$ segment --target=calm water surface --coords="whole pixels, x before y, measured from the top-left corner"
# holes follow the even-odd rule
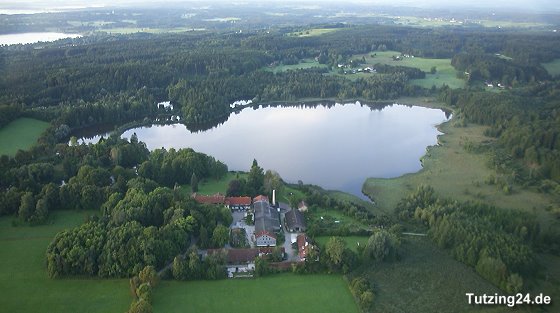
[[[76,38],[82,36],[78,34],[71,34],[51,32],[35,32],[33,33],[26,33],[12,34],[0,35],[0,45],[28,44],[30,43],[43,42],[53,41],[65,38]]]
[[[395,177],[421,169],[420,159],[425,153],[426,147],[437,143],[437,137],[440,133],[435,127],[449,118],[442,110],[395,105],[375,109],[357,104],[336,105],[329,107],[322,106],[310,107],[269,107],[256,110],[250,108],[233,115],[223,124],[204,132],[192,133],[183,124],[134,128],[124,132],[123,137],[129,138],[134,133],[152,150],[158,148],[190,148],[213,156],[227,164],[230,170],[248,170],[253,159],[257,159],[261,168],[276,170],[286,181],[316,184],[328,189],[335,189],[361,195],[361,186],[367,177]]]

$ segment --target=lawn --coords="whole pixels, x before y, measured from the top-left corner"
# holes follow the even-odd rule
[[[350,249],[355,252],[357,252],[358,245],[359,246],[365,247],[369,238],[370,237],[364,236],[346,236],[344,237],[339,237],[342,238],[346,243],[346,247]],[[321,247],[325,246],[327,242],[332,236],[321,236],[314,238]]]
[[[30,148],[35,144],[42,133],[48,128],[50,124],[46,122],[30,118],[20,118],[11,122],[0,130],[0,155],[6,154],[4,155],[14,156],[18,150],[26,150]]]
[[[252,279],[234,279],[215,281],[196,281],[190,282],[162,281],[155,290],[154,297],[154,312],[164,312],[168,313],[179,312],[243,313],[252,312],[283,313],[338,313],[343,312],[348,313],[359,312],[347,285],[340,275],[309,275],[279,274],[262,278]]]
[[[548,72],[551,76],[555,77],[560,75],[560,59],[555,59],[554,61],[546,63],[542,63],[542,65]]]
[[[7,312],[126,312],[131,301],[128,285],[128,280],[107,280],[82,278],[62,279],[49,279],[46,273],[45,262],[45,250],[52,239],[59,231],[73,227],[82,223],[86,215],[94,212],[83,212],[66,211],[52,213],[53,223],[47,225],[32,227],[23,226],[19,227],[11,227],[11,217],[0,217],[0,249],[2,256],[0,263],[0,311]]]
[[[204,179],[200,182],[198,186],[199,188],[198,193],[206,195],[211,195],[216,193],[220,193],[225,195],[230,181],[238,178],[247,178],[247,173],[241,172],[228,172],[225,176],[220,179],[214,179],[212,178],[208,179]],[[190,196],[191,192],[191,185],[183,185],[179,188],[180,192]]]
[[[463,145],[468,142],[476,144],[491,140],[482,134],[486,127],[472,124],[466,127],[454,127],[452,121],[442,125],[440,129],[446,134],[439,138],[441,146],[430,147],[427,153],[423,158],[423,169],[416,173],[408,174],[395,178],[388,179],[378,178],[370,178],[365,181],[363,188],[364,193],[371,197],[382,210],[391,212],[399,201],[406,195],[416,190],[417,186],[423,184],[432,186],[439,195],[461,201],[481,201],[498,207],[519,209],[536,212],[541,222],[548,223],[551,219],[551,215],[543,209],[552,204],[551,199],[544,194],[535,192],[521,187],[514,187],[514,192],[508,195],[494,185],[488,185],[483,182],[491,174],[499,176],[494,170],[486,166],[489,156],[483,153],[466,152]]]

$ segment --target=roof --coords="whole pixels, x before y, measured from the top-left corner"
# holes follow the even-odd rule
[[[260,237],[266,235],[275,239],[276,239],[276,235],[275,234],[270,232],[266,230],[263,230],[261,231],[253,233],[255,234],[255,238]]]
[[[195,193],[193,193],[191,197],[196,201],[203,204],[224,204],[225,200],[225,196],[219,193],[209,196],[211,195],[203,195]]]
[[[280,250],[284,255],[285,251],[285,248],[283,247],[259,247],[258,249],[261,254],[265,254],[265,255],[273,253],[275,249],[280,249]]]
[[[251,198],[246,196],[247,197],[226,197],[225,200],[225,204],[227,205],[242,206],[250,206],[252,202],[251,203]]]
[[[272,234],[280,229],[280,223],[278,211],[270,206],[268,202],[258,201],[253,204],[254,211],[255,231],[255,235],[263,231],[266,231]]]
[[[256,196],[253,200],[253,202],[266,201],[268,204],[269,200],[268,197],[263,195],[260,195]]]
[[[305,221],[303,213],[298,210],[292,209],[285,214],[285,220],[286,224],[289,229],[293,229],[297,227],[300,228],[304,228],[306,224],[305,225]]]
[[[287,212],[292,208],[289,205],[289,204],[282,202],[278,202],[278,206],[282,212]]]
[[[310,246],[308,237],[304,234],[301,234],[297,236],[297,238],[298,254],[300,258],[305,258],[308,252],[308,250],[312,247]]]

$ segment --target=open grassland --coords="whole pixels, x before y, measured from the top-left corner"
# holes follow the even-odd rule
[[[463,146],[467,143],[478,144],[491,139],[482,135],[485,127],[476,125],[470,125],[466,127],[454,127],[452,121],[441,125],[441,129],[445,134],[438,139],[442,146],[429,147],[427,154],[423,158],[423,169],[419,172],[389,179],[375,178],[368,178],[363,187],[364,193],[371,197],[382,210],[392,211],[400,200],[408,194],[414,191],[420,185],[431,185],[440,196],[455,199],[461,201],[481,201],[499,207],[525,210],[537,213],[538,219],[546,225],[551,218],[550,213],[546,212],[545,208],[552,204],[550,198],[546,195],[519,187],[513,187],[513,193],[508,195],[495,185],[490,185],[483,183],[491,175],[499,176],[494,170],[487,167],[489,156],[483,153],[477,153],[467,152]]]
[[[555,77],[560,75],[560,59],[555,59],[554,61],[546,63],[543,63],[542,65],[548,72],[551,76]]]
[[[288,33],[287,35],[289,36],[302,37],[307,37],[318,36],[329,33],[340,30],[337,28],[314,28],[312,29],[304,30],[297,32]]]
[[[339,237],[346,243],[346,247],[350,249],[355,252],[357,252],[358,246],[365,247],[369,238],[370,237],[364,236],[346,236],[342,237]],[[324,248],[327,242],[332,236],[320,236],[315,238],[314,238],[319,245],[319,246]]]
[[[422,313],[445,312],[511,312],[511,308],[495,306],[474,306],[468,305],[465,293],[472,292],[478,295],[485,294],[504,293],[480,277],[474,270],[459,262],[438,248],[426,237],[406,237],[403,241],[403,256],[400,261],[389,263],[381,263],[371,267],[367,270],[376,294],[373,313],[382,313],[413,312]]]
[[[180,312],[242,313],[253,312],[282,313],[338,313],[343,312],[348,313],[359,312],[346,283],[339,275],[308,275],[280,274],[256,279],[233,279],[217,281],[196,281],[190,282],[162,281],[155,290],[154,297],[154,312],[164,312],[169,313]]]
[[[316,61],[312,59],[305,59],[301,62],[297,64],[285,65],[279,65],[272,67],[267,67],[266,70],[271,71],[275,73],[284,72],[290,70],[306,69],[311,68],[317,67],[318,68],[327,68],[327,64],[321,64]]]
[[[464,81],[457,77],[457,72],[451,64],[451,59],[432,59],[417,57],[402,58],[400,61],[393,60],[392,56],[398,56],[402,53],[394,51],[378,51],[370,53],[355,56],[351,59],[360,59],[364,57],[367,65],[361,65],[365,67],[369,66],[373,67],[377,63],[395,66],[403,66],[420,69],[426,73],[426,79],[417,79],[411,80],[411,83],[426,88],[430,88],[434,85],[440,87],[445,84],[452,88],[460,88],[464,87]],[[431,67],[436,67],[436,74],[430,74]]]
[[[536,22],[519,22],[511,21],[489,20],[458,20],[447,18],[440,18],[436,17],[432,18],[409,16],[386,16],[393,18],[395,23],[403,25],[421,27],[431,27],[454,26],[477,26],[477,25],[490,28],[539,28],[547,26],[551,26],[549,24]]]
[[[82,278],[62,279],[50,279],[47,275],[45,265],[45,250],[58,231],[76,226],[83,223],[85,216],[94,212],[65,212],[51,212],[52,223],[47,225],[31,227],[26,226],[12,227],[10,217],[0,217],[0,249],[2,256],[0,260],[0,311],[5,312],[104,312],[124,312],[128,309],[131,299],[128,286],[128,280],[107,280]]]
[[[247,178],[247,173],[241,172],[228,172],[225,176],[220,179],[215,179],[211,178],[200,181],[198,185],[198,193],[206,195],[210,195],[218,193],[225,195],[230,181],[240,178]],[[182,193],[188,196],[192,195],[191,194],[191,185],[182,185],[179,190]]]
[[[20,118],[13,121],[4,127],[0,129],[0,155],[4,155],[14,156],[18,150],[26,150],[30,148],[35,144],[42,133],[49,127],[49,123],[31,118]]]
[[[346,215],[339,211],[333,209],[321,208],[310,210],[307,212],[308,219],[316,221],[320,225],[324,223],[327,224],[333,224],[340,227],[346,227],[352,230],[363,229],[369,229],[369,227],[361,221],[355,219]]]

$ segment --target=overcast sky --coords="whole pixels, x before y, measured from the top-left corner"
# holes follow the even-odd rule
[[[209,4],[220,2],[225,3],[257,3],[262,4],[274,2],[277,3],[290,3],[294,4],[311,3],[316,3],[322,6],[327,6],[329,2],[338,4],[349,3],[360,3],[376,5],[403,6],[407,6],[428,8],[464,7],[475,8],[499,8],[511,10],[551,12],[560,10],[560,1],[556,0],[466,0],[462,1],[444,0],[352,0],[343,2],[335,0],[281,0],[239,0],[233,1],[211,0],[202,1],[194,0],[85,0],[1,0],[0,7],[5,8],[19,9],[26,8],[70,8],[98,6],[134,6],[142,3],[149,4],[161,3],[164,4],[184,4],[186,5],[190,3]]]

